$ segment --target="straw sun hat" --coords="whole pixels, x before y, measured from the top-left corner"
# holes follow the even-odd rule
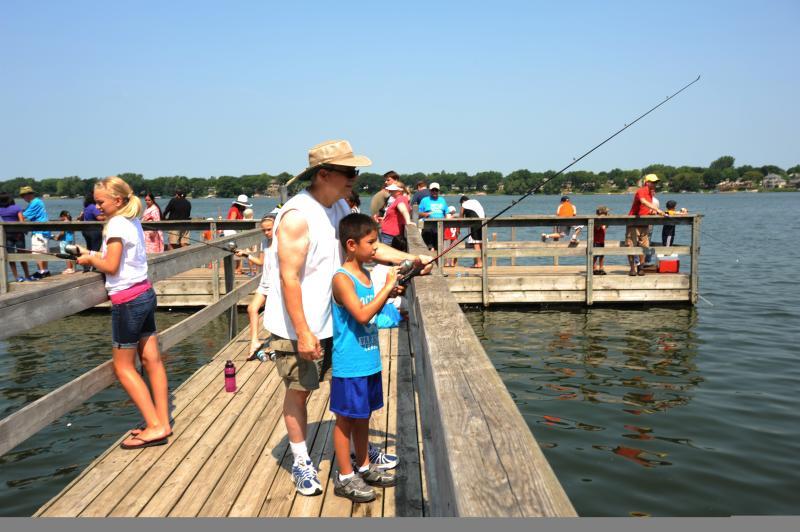
[[[305,178],[312,171],[326,164],[351,167],[358,167],[369,166],[373,163],[368,157],[360,155],[354,155],[352,148],[349,142],[345,140],[331,140],[316,145],[309,150],[308,155],[308,167],[295,177],[293,180]]]

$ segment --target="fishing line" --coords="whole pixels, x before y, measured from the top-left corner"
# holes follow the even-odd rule
[[[235,255],[238,251],[245,257],[250,258],[249,254],[242,252],[236,247],[236,243],[233,241],[228,242],[224,247],[220,245],[216,245],[205,240],[201,240],[193,238],[187,235],[183,237],[192,242],[200,243]],[[144,230],[159,231],[165,231],[164,229],[145,223],[141,223]],[[167,228],[166,231],[169,231]]]
[[[713,307],[714,305],[706,298],[701,294],[697,293],[698,297],[707,303],[711,306]]]
[[[55,253],[36,251],[29,249],[14,246],[5,244],[0,247],[2,247],[20,252],[51,256],[57,257],[63,259],[72,260],[76,260],[79,254],[74,254],[69,251],[77,251],[77,246],[71,245],[66,246],[65,250],[69,250],[65,253]],[[72,250],[69,249],[74,246]]]
[[[642,114],[629,123],[625,123],[623,127],[595,146],[577,158],[573,158],[573,161],[553,175],[531,188],[523,195],[519,198],[513,201],[506,207],[496,214],[482,223],[477,229],[481,229],[531,195],[535,193],[546,184],[554,179],[599,148],[648,115],[700,80],[700,74],[697,78],[688,83],[665,99]],[[469,238],[471,231],[470,231],[449,247],[440,253],[427,263],[422,264],[418,267],[412,267],[399,279],[399,284],[404,285],[408,283],[414,276],[419,275],[424,267],[434,262]]]

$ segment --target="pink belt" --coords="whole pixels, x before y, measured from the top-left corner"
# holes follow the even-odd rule
[[[146,279],[135,284],[130,287],[110,295],[109,296],[111,303],[115,305],[126,303],[131,301],[152,287],[150,281]]]

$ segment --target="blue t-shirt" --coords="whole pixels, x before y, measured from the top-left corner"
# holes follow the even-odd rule
[[[32,200],[28,206],[23,212],[24,217],[29,221],[34,222],[47,222],[49,221],[44,202],[39,198],[37,197]],[[47,238],[51,237],[49,231],[33,231],[32,234],[40,234]]]
[[[16,204],[12,204],[6,207],[0,207],[0,220],[8,222],[19,222],[18,213],[23,210]]]
[[[97,221],[97,215],[99,214],[99,210],[96,205],[93,203],[86,206],[83,210],[83,221]]]
[[[378,334],[378,328],[373,317],[367,325],[360,324],[344,307],[340,305],[332,297],[333,338],[332,373],[334,377],[362,377],[372,375],[382,370],[381,363]],[[358,297],[362,304],[366,304],[374,299],[374,291],[372,283],[368,286],[364,286],[358,279],[342,268],[338,268],[335,274],[344,273],[352,280]]]
[[[419,208],[419,213],[431,212],[430,216],[425,219],[444,219],[448,209],[448,205],[445,199],[440,195],[435,201],[429,196],[424,198],[420,201]]]

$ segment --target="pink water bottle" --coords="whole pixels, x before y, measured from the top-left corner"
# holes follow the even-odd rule
[[[226,392],[235,392],[237,388],[236,383],[236,370],[234,365],[231,360],[227,360],[224,368],[225,388]]]

